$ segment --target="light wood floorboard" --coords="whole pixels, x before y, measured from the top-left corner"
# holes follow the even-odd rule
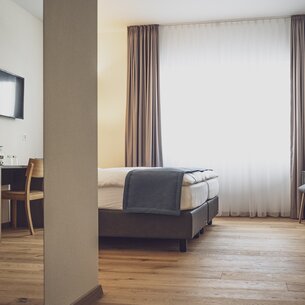
[[[104,291],[104,297],[95,305],[245,305],[305,305],[305,224],[299,225],[295,220],[283,219],[216,218],[213,226],[208,227],[205,234],[189,242],[188,253],[179,253],[177,241],[159,240],[108,239],[101,240],[99,255],[99,279]],[[27,231],[4,230],[0,249],[0,305],[26,304],[31,305],[43,305],[43,232],[39,230],[35,236],[30,236]]]
[[[37,228],[33,237],[28,230],[19,230],[3,230],[2,235],[2,239],[0,245],[0,305],[19,305],[23,304],[30,305],[43,305],[43,230]]]
[[[114,305],[234,305],[305,305],[305,224],[299,225],[296,220],[282,219],[216,218],[213,226],[208,227],[205,234],[189,242],[189,248],[187,253],[181,253],[177,251],[177,241],[148,241],[128,239],[102,239],[100,246],[100,266],[99,279],[104,291],[104,298],[96,304]]]

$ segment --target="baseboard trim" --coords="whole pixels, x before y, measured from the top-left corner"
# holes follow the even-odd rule
[[[99,285],[97,286],[82,296],[77,300],[70,305],[90,305],[94,302],[101,298],[103,294],[103,291],[101,285]]]

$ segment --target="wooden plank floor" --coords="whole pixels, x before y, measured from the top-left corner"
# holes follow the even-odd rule
[[[43,230],[35,229],[36,236],[31,236],[28,230],[17,230],[4,230],[2,233],[2,239],[0,245],[0,305],[18,305],[22,304],[33,305],[43,305]]]
[[[282,219],[217,218],[213,226],[209,227],[203,236],[190,242],[188,253],[179,253],[177,242],[156,240],[146,241],[128,239],[104,239],[101,241],[99,279],[104,291],[104,297],[96,304],[137,305],[225,305],[305,305],[305,224],[300,225],[294,220]],[[26,231],[10,231],[4,231],[0,252],[0,305],[13,305],[21,304],[42,305],[43,287],[43,251],[42,230],[34,237],[28,235]]]
[[[112,304],[121,305],[125,304],[142,305],[268,305],[305,305],[305,224],[300,225],[295,221],[288,219],[281,219],[217,218],[212,226],[208,228],[205,234],[189,243],[189,249],[187,253],[181,253],[177,251],[177,243],[173,241],[148,241],[112,239],[101,240],[99,279],[104,291],[104,296],[97,304]]]

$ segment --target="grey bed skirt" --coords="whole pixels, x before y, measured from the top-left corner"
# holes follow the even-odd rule
[[[201,233],[207,224],[211,224],[212,219],[218,214],[218,197],[216,197],[191,210],[181,211],[180,216],[149,214],[139,214],[125,213],[119,210],[99,209],[99,237],[118,237],[149,238],[172,239],[176,239],[180,241],[180,251],[185,252],[186,250],[186,241]]]

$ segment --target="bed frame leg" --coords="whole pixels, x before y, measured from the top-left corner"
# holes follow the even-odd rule
[[[204,228],[201,228],[200,230],[200,234],[204,234]]]
[[[210,220],[208,223],[208,225],[212,225],[213,224],[213,220]]]
[[[180,252],[187,252],[187,240],[185,239],[180,239],[179,242],[179,246]]]

